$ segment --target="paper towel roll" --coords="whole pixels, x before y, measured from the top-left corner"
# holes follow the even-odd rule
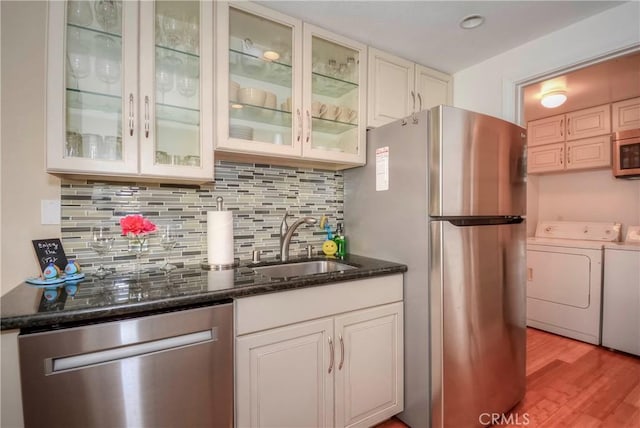
[[[231,211],[209,211],[207,214],[207,233],[208,255],[208,264],[225,265],[233,264],[234,260],[233,229],[233,217]]]

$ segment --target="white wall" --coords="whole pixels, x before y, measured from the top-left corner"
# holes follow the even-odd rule
[[[44,147],[45,133],[44,90],[45,86],[45,60],[46,2],[4,1],[0,3],[0,41],[1,61],[0,80],[2,125],[1,130],[0,204],[2,211],[0,222],[1,245],[0,272],[0,291],[4,294],[21,283],[24,278],[37,272],[37,264],[31,243],[31,239],[61,236],[59,226],[44,226],[40,224],[40,199],[60,199],[60,181],[45,173]],[[1,343],[1,413],[0,426],[10,428],[23,426],[17,350],[17,331],[2,332]]]
[[[632,1],[525,44],[454,74],[454,105],[518,122],[516,103],[516,84],[521,83],[602,57],[617,51],[640,45],[640,2]],[[560,174],[528,178],[528,233],[532,234],[538,220],[554,219],[594,221],[620,221],[626,224],[640,224],[640,180],[632,182],[612,179],[610,171],[594,171],[588,172]]]

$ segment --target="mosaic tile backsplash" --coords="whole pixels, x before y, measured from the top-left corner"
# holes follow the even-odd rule
[[[120,236],[119,219],[128,214],[142,214],[158,225],[171,223],[179,225],[179,243],[170,253],[160,247],[160,237],[157,232],[150,235],[149,250],[141,258],[142,266],[163,265],[168,256],[171,263],[181,265],[201,262],[207,260],[206,212],[215,209],[217,196],[224,197],[224,209],[233,211],[234,223],[234,246],[235,258],[244,261],[250,260],[254,249],[263,250],[263,260],[274,259],[279,253],[279,235],[281,220],[287,210],[294,216],[288,219],[289,225],[302,216],[312,216],[318,218],[325,213],[333,230],[338,222],[343,222],[344,184],[342,172],[217,161],[215,167],[215,184],[192,185],[150,184],[63,180],[61,196],[62,208],[62,242],[68,258],[75,258],[89,271],[93,271],[101,262],[107,268],[119,271],[132,270],[136,256],[128,251],[127,238]],[[312,244],[318,253],[327,235],[317,226],[301,225],[290,245],[290,256],[306,254],[306,244]],[[91,227],[100,224],[109,225],[116,237],[112,251],[101,258],[89,246]]]

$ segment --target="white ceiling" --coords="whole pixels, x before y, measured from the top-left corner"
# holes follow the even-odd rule
[[[525,121],[537,119],[617,101],[640,96],[640,50],[633,53],[618,57],[573,71],[536,83],[526,86],[523,92]],[[568,99],[564,104],[556,108],[549,109],[544,107],[540,104],[541,94],[546,91],[557,88],[566,90]]]
[[[348,37],[427,66],[449,73],[454,73],[505,51],[623,3],[621,1],[386,1],[257,1],[265,6]],[[461,18],[478,13],[486,18],[485,24],[475,30],[463,30],[458,25]]]

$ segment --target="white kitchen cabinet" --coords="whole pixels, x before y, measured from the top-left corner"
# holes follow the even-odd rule
[[[567,170],[596,168],[607,167],[611,167],[611,144],[609,135],[602,136],[571,141],[566,142],[566,161],[565,165]]]
[[[598,106],[569,113],[566,114],[566,141],[570,141],[585,138],[598,136],[611,133],[611,122],[610,117],[611,115],[610,104]]]
[[[423,66],[380,50],[369,47],[368,84],[368,115],[367,126],[372,127],[382,126],[395,120],[409,116],[413,112],[431,108],[441,104],[450,104],[452,100],[452,79],[449,75]]]
[[[609,135],[611,126],[610,115],[610,104],[599,106],[528,122],[528,148],[527,169],[530,174],[586,169],[605,168],[611,166],[611,144]]]
[[[548,172],[559,171],[564,170],[564,155],[565,143],[556,143],[537,146],[529,147],[527,151],[527,170],[529,174]]]
[[[186,1],[128,2],[72,2],[49,2],[47,80],[47,171],[55,173],[184,181],[211,181],[213,176],[213,90],[210,79],[199,79],[213,74],[213,8],[210,2]]]
[[[610,104],[590,108],[528,122],[528,147],[574,140],[608,134],[611,132],[610,109]]]
[[[528,122],[527,131],[527,141],[528,147],[537,146],[547,144],[557,143],[565,141],[565,128],[564,123],[565,117],[563,114]]]
[[[529,147],[527,160],[528,168],[528,173],[535,174],[535,173],[556,172],[566,170],[576,170],[609,167],[611,164],[611,144],[608,136],[601,136],[579,140]]]
[[[236,422],[238,427],[302,426],[307,427],[369,427],[403,411],[403,326],[402,275],[389,276],[244,298],[236,300]]]
[[[217,44],[218,132],[216,151],[221,158],[304,165],[309,161],[332,169],[339,169],[365,164],[366,127],[362,119],[366,106],[365,46],[255,4],[218,2],[217,6],[218,38]]]
[[[640,129],[640,97],[617,102],[612,104],[612,131],[616,132],[635,129]]]

